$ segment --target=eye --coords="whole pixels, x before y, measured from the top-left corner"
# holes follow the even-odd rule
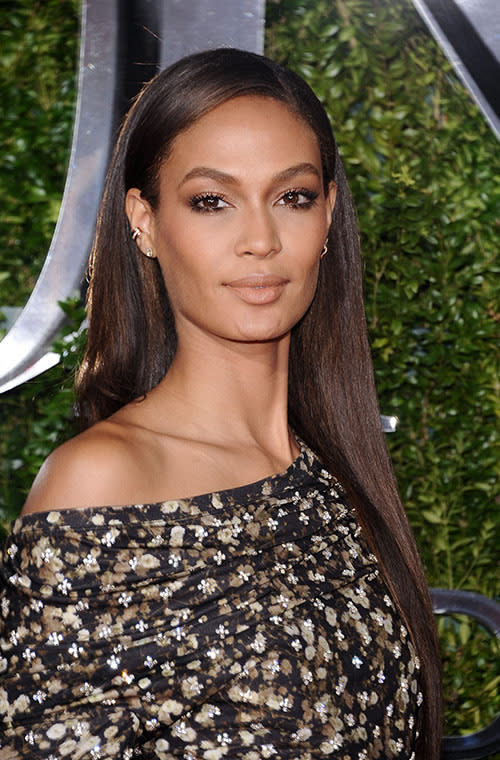
[[[304,189],[292,189],[285,192],[279,199],[279,204],[296,209],[307,209],[314,205],[315,201],[319,194],[315,191],[303,188]]]
[[[190,206],[196,211],[208,213],[220,211],[230,205],[219,195],[211,193],[207,193],[205,194],[199,194],[190,198]]]

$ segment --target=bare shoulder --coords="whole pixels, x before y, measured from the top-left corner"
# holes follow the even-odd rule
[[[90,506],[102,506],[119,504],[121,495],[125,496],[133,481],[137,463],[136,440],[124,427],[105,421],[98,424],[55,449],[42,466],[33,484],[21,514],[55,509],[78,508]]]

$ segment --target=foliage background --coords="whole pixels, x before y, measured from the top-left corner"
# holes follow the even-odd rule
[[[358,209],[366,264],[366,303],[382,411],[400,417],[398,432],[388,439],[403,496],[432,586],[470,589],[492,597],[498,596],[500,399],[499,384],[500,282],[497,251],[500,228],[499,145],[408,0],[270,0],[267,5],[267,53],[305,76],[330,113]],[[76,0],[18,1],[9,5],[8,22],[0,32],[0,96],[7,105],[0,128],[4,212],[0,221],[0,305],[22,305],[43,262],[57,214],[70,139],[78,26]],[[0,519],[4,526],[18,513],[29,485],[43,458],[61,440],[71,435],[71,378],[82,337],[62,344],[63,362],[42,377],[2,396],[0,431]],[[475,731],[500,712],[498,646],[467,618],[439,619],[445,666],[446,733]],[[67,303],[68,332],[78,326],[83,312],[77,304]]]
[[[76,38],[78,31],[77,0],[26,1],[6,2],[2,0],[0,4],[0,96],[2,107],[0,134],[0,190],[3,208],[0,217],[0,305],[21,306],[30,294],[45,258],[58,214],[61,194],[64,183],[75,95]]]

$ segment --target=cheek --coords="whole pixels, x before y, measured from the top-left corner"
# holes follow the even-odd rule
[[[206,274],[200,266],[194,266],[194,263],[184,257],[176,259],[175,252],[170,251],[168,255],[160,258],[160,266],[172,306],[182,303],[186,303],[199,301],[202,293],[206,292],[207,281]],[[173,258],[176,263],[171,263]]]
[[[319,255],[311,255],[307,257],[307,261],[302,260],[300,269],[297,270],[299,274],[297,280],[299,286],[296,295],[297,300],[296,305],[299,313],[296,315],[299,319],[305,312],[314,298],[316,291],[318,281],[319,269]]]
[[[157,240],[157,252],[159,263],[167,285],[181,285],[194,277],[197,261],[194,254],[199,250],[200,244],[193,235],[188,225],[170,225],[164,224],[158,229]]]
[[[328,220],[325,204],[321,203],[314,210],[296,212],[296,216],[286,223],[283,228],[283,234],[290,249],[301,255],[306,267],[315,266],[319,260],[319,257],[328,232]]]
[[[208,224],[200,214],[181,208],[179,212],[173,215],[175,219],[168,221],[163,221],[156,229],[157,246],[159,257],[164,260],[166,267],[185,271],[202,272],[204,268],[208,269],[209,260],[215,261],[218,252],[226,250],[222,244],[227,234],[225,227],[221,229],[211,220],[213,224]]]
[[[307,246],[307,252],[303,251],[301,259],[302,267],[302,275],[305,281],[309,283],[312,281],[315,285],[318,277],[320,265],[320,255],[324,239],[316,235],[312,241],[310,235]]]
[[[200,315],[209,313],[213,304],[217,279],[214,273],[216,269],[216,262],[210,263],[210,256],[201,248],[195,245],[191,238],[187,247],[176,245],[163,246],[159,254],[159,262],[171,306],[176,317],[182,314],[194,316],[196,314]]]
[[[307,297],[309,301],[308,306],[313,299],[315,294],[318,282],[319,268],[319,262],[316,261],[311,268],[310,268],[306,278],[306,283]]]

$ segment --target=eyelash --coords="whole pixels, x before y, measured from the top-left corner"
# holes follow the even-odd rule
[[[281,196],[280,200],[283,200],[285,196],[295,194],[299,196],[303,196],[307,199],[306,202],[285,204],[294,209],[299,209],[304,210],[308,209],[314,205],[319,193],[315,191],[305,188],[295,188],[288,190]]]
[[[194,196],[190,199],[189,204],[193,210],[202,213],[215,213],[219,211],[223,210],[224,206],[223,207],[215,208],[203,207],[199,205],[203,200],[212,199],[219,201],[227,202],[224,197],[224,196],[218,193],[202,193]]]
[[[295,210],[306,210],[313,206],[319,194],[315,191],[305,188],[292,188],[283,193],[279,200],[282,201],[288,195],[293,194],[307,198],[306,202],[283,204]],[[216,213],[223,210],[227,206],[212,208],[199,205],[202,201],[210,199],[211,200],[227,202],[223,195],[216,193],[201,193],[190,198],[189,205],[195,211],[201,213]]]

